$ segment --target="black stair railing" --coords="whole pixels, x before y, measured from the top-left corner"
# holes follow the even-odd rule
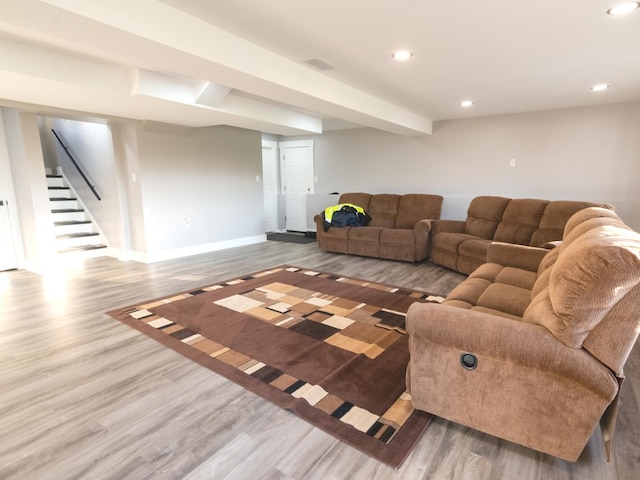
[[[70,152],[53,128],[51,130],[58,141],[77,170],[98,200],[101,201],[101,198],[96,189],[91,183],[78,164],[71,154]]]

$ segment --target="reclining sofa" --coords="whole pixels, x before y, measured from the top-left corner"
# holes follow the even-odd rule
[[[338,204],[348,203],[362,207],[371,218],[368,226],[354,227],[332,227],[325,231],[323,214],[315,215],[317,245],[324,251],[412,262],[420,261],[427,258],[429,247],[429,232],[431,224],[429,219],[440,219],[443,196],[427,194],[387,194],[345,193],[340,196]]]
[[[552,201],[540,199],[514,199],[496,196],[479,196],[472,200],[468,208],[466,221],[454,220],[434,220],[431,226],[431,247],[430,256],[432,262],[468,275],[481,265],[487,261],[487,250],[492,241],[541,247],[550,242],[561,240],[564,227],[569,217],[579,210],[592,206],[612,208],[606,204],[578,201]]]
[[[601,208],[588,208],[573,215],[566,224],[561,245],[548,251],[526,246],[497,243],[488,246],[488,260],[453,290],[442,304],[413,304],[407,314],[410,360],[407,372],[407,386],[416,408],[484,432],[569,461],[577,460],[600,421],[608,457],[616,418],[621,384],[624,378],[623,368],[640,332],[640,235],[626,226],[613,211]]]

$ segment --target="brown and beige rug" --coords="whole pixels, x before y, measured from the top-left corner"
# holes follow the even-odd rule
[[[431,415],[413,409],[410,396],[405,390],[405,371],[409,358],[404,322],[407,309],[414,302],[440,302],[441,298],[420,292],[289,266],[281,266],[264,271],[109,312],[110,316],[127,324],[192,360],[220,374],[281,407],[291,410],[302,418],[348,444],[391,466],[397,467],[402,463],[430,421]]]

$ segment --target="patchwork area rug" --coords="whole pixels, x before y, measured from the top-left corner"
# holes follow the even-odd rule
[[[402,463],[430,421],[431,415],[413,409],[410,396],[405,390],[405,371],[409,358],[404,322],[407,309],[414,302],[440,302],[442,298],[415,291],[289,266],[282,266],[109,312],[110,316],[127,324],[192,360],[220,374],[281,407],[291,410],[310,423],[363,452],[393,467]]]

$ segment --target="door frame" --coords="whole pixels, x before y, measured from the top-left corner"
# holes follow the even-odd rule
[[[16,269],[24,269],[25,258],[18,212],[11,168],[4,129],[1,112],[0,113],[0,180],[4,198],[0,198],[5,202],[5,206],[7,210],[9,222],[10,236],[12,240],[12,244],[14,263]]]
[[[271,219],[268,219],[273,228],[272,231],[277,232],[281,231],[279,226],[280,222],[279,207],[280,187],[279,182],[280,178],[279,171],[279,161],[278,142],[270,140],[262,140],[263,166],[262,179],[263,177],[263,192],[267,184],[268,178],[275,177],[275,186],[274,190],[275,198],[275,209]],[[275,171],[267,172],[264,168],[264,152],[266,148],[272,151],[274,155],[273,160],[273,164],[271,167]],[[266,210],[265,212],[265,219],[266,217]]]

